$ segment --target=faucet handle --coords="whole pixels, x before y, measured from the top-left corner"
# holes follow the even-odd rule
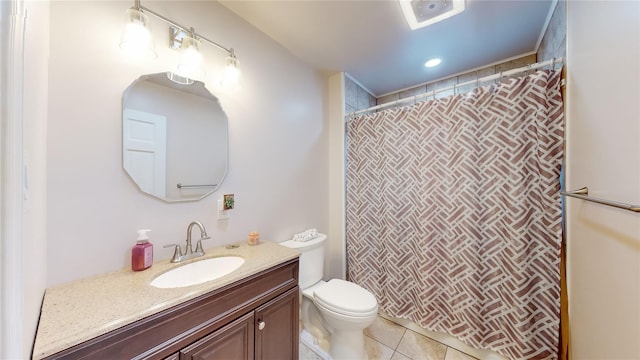
[[[174,247],[174,253],[172,257],[171,262],[178,262],[181,260],[182,254],[181,249],[179,244],[170,244],[163,246],[165,248]]]
[[[211,237],[207,236],[205,237],[201,237],[197,242],[196,246],[195,253],[200,253],[203,255],[204,255],[204,251],[202,245],[202,241],[205,240],[211,239]]]

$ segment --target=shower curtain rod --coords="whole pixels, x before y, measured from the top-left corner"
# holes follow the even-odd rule
[[[482,82],[486,82],[506,77],[531,70],[542,68],[551,65],[554,69],[556,64],[563,64],[563,58],[555,58],[553,59],[538,63],[528,65],[523,67],[501,72],[500,73],[484,77],[447,87],[433,90],[428,92],[378,105],[365,109],[356,111],[345,115],[346,120],[356,115],[407,102],[415,101],[420,98],[431,96],[435,96],[436,93],[451,90],[453,89],[455,94],[455,89],[461,87],[475,84],[477,85]]]

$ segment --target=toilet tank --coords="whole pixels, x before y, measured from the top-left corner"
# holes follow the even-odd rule
[[[324,255],[324,247],[327,236],[324,234],[319,234],[316,238],[305,242],[290,240],[279,243],[280,245],[295,249],[301,252],[301,255],[299,259],[299,285],[301,289],[307,288],[323,279]]]

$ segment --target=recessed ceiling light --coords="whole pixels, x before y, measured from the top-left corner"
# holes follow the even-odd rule
[[[428,68],[437,66],[438,65],[441,63],[441,59],[439,58],[433,58],[435,59],[431,59],[426,62],[425,63],[425,67],[429,67]]]

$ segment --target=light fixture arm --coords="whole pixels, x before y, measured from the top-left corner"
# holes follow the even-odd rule
[[[134,7],[139,11],[144,13],[148,13],[161,20],[187,33],[191,34],[197,38],[197,39],[202,40],[219,49],[226,52],[230,55],[235,56],[233,49],[229,49],[199,34],[194,31],[193,27],[188,28],[173,21],[145,7],[140,4],[140,0],[135,0]]]

